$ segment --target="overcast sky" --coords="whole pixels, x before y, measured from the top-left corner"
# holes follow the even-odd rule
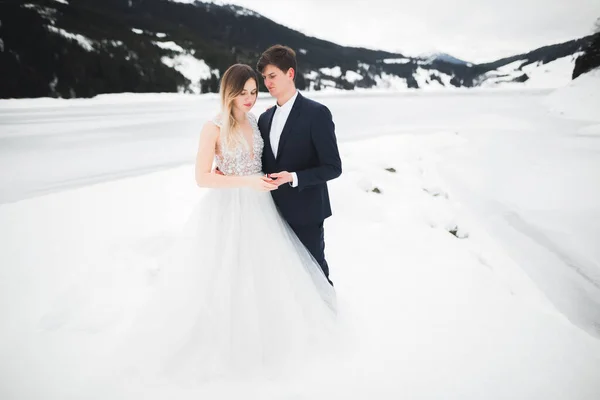
[[[433,51],[442,51],[471,62],[485,62],[531,50],[545,45],[558,43],[590,34],[596,18],[600,17],[600,0],[402,0],[232,0],[227,2],[250,8],[281,24],[309,35],[328,40],[343,45],[358,46],[402,52],[408,55],[416,55]]]

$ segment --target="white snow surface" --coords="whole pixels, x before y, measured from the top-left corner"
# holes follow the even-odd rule
[[[600,67],[580,76],[574,80],[568,85],[555,91],[545,99],[545,104],[551,109],[569,118],[600,122]]]
[[[334,88],[336,87],[336,83],[334,81],[326,79],[321,79],[320,82],[324,87],[329,88]]]
[[[404,58],[387,58],[389,59],[384,59],[383,62],[387,64],[406,64],[412,61],[410,60],[412,59]]]
[[[177,52],[184,52],[184,49],[173,41],[169,41],[165,42],[154,41],[153,43],[157,46],[163,49],[171,50]]]
[[[179,54],[172,57],[164,56],[160,59],[164,64],[177,70],[184,76],[191,81],[187,88],[189,90],[193,93],[199,94],[201,91],[201,87],[200,80],[210,78],[211,74],[211,69],[204,61],[196,58],[190,54]]]
[[[179,3],[191,4],[200,3],[200,4],[204,3],[209,4],[223,5],[227,4],[220,0],[167,0],[169,1]]]
[[[374,79],[376,83],[376,88],[390,89],[398,91],[407,90],[408,86],[405,78],[383,72],[382,71],[381,75],[375,75]]]
[[[364,78],[364,77],[357,72],[351,70],[347,70],[345,75],[344,77],[348,82],[353,83]]]
[[[329,184],[334,216],[326,221],[326,252],[338,294],[344,352],[305,369],[300,366],[292,375],[232,382],[198,382],[185,385],[147,382],[108,386],[94,384],[103,352],[119,340],[136,308],[152,293],[151,280],[157,257],[179,230],[197,201],[208,191],[193,184],[193,163],[200,126],[218,110],[218,96],[164,95],[107,95],[88,100],[58,100],[48,99],[0,101],[0,180],[4,204],[0,205],[0,318],[4,322],[0,335],[0,399],[127,399],[135,392],[137,398],[293,399],[534,399],[595,400],[600,398],[600,252],[596,243],[600,233],[600,173],[598,116],[584,102],[598,106],[598,73],[587,74],[560,90],[458,90],[450,92],[366,93],[305,93],[328,106],[333,113],[345,173]],[[275,102],[263,96],[254,109],[257,115]]]
[[[526,65],[520,68],[527,60],[518,60],[503,66],[494,71],[490,71],[484,75],[484,80],[481,87],[496,87],[547,88],[558,88],[567,85],[571,80],[572,73],[574,66],[575,60],[581,53],[574,54],[560,58],[545,64],[538,62]],[[514,79],[523,75],[525,73],[529,79],[524,82],[510,82]]]
[[[190,93],[199,94],[201,91],[201,87],[200,80],[210,78],[212,72],[213,73],[218,76],[218,69],[213,70],[212,71],[205,61],[194,57],[194,51],[189,52],[173,41],[167,41],[163,42],[159,41],[153,41],[153,44],[163,49],[170,50],[179,54],[171,56],[165,56],[161,57],[161,62],[169,67],[174,68],[184,76],[191,82],[186,88]]]
[[[342,74],[341,69],[339,66],[336,66],[332,68],[320,68],[319,71],[323,74],[336,78],[339,78],[341,75]]]
[[[415,74],[413,75],[418,84],[420,89],[431,89],[454,88],[450,83],[452,76],[436,70],[425,69],[421,67],[417,67]],[[440,78],[442,82],[441,83],[437,80],[431,77],[433,76]]]
[[[42,5],[29,3],[21,4],[21,8],[22,7],[35,10],[38,14],[52,25],[56,24],[56,9],[54,8]]]
[[[68,32],[63,29],[54,27],[55,26],[49,25],[45,27],[49,30],[49,31],[62,36],[71,40],[75,41],[83,48],[87,51],[94,51],[94,41],[80,34],[75,34]]]

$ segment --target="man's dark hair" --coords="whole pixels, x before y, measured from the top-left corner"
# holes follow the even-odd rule
[[[267,65],[273,65],[275,66],[284,72],[287,72],[290,68],[294,68],[294,81],[297,74],[297,64],[295,51],[289,47],[281,45],[274,45],[263,52],[258,61],[257,65],[257,69],[261,74]]]

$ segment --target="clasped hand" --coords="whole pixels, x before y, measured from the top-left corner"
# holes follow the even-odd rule
[[[282,172],[267,174],[263,176],[253,176],[249,177],[249,186],[256,190],[261,191],[270,191],[278,189],[279,186],[286,183],[291,183],[293,180],[292,174],[287,171],[280,171]],[[217,168],[211,172],[221,175],[225,175]]]

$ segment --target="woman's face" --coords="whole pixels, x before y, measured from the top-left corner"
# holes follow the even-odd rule
[[[251,78],[246,81],[243,91],[239,95],[235,97],[234,102],[235,107],[245,112],[249,112],[255,104],[257,97],[257,92],[258,90],[256,82],[254,79]]]

